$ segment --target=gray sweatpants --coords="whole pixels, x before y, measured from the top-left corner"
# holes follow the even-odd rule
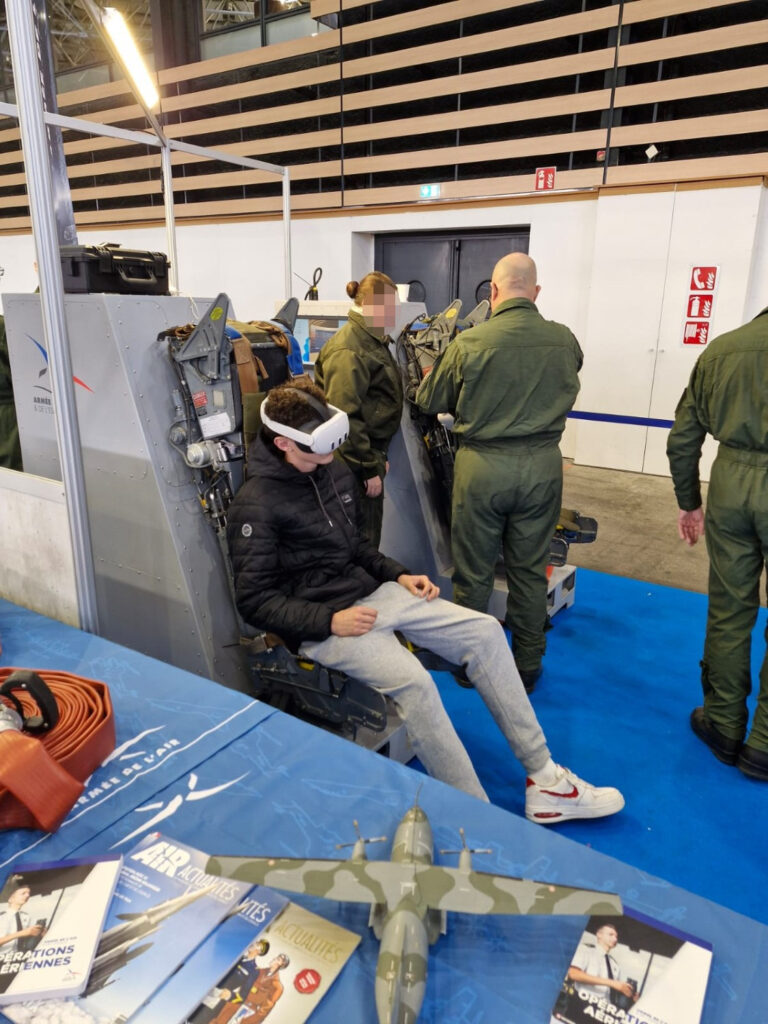
[[[405,722],[411,745],[430,775],[482,799],[488,800],[468,755],[447,714],[432,676],[393,634],[396,629],[416,645],[430,649],[454,663],[465,665],[468,674],[515,754],[529,773],[542,768],[550,756],[545,737],[527,696],[501,626],[493,617],[438,598],[428,602],[411,594],[397,583],[384,583],[368,597],[355,603],[377,609],[378,615],[372,631],[359,637],[330,636],[322,642],[309,641],[301,644],[301,653],[330,667],[341,669],[394,700]]]

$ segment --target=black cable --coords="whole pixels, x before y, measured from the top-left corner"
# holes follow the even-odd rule
[[[308,290],[304,297],[304,301],[317,301],[319,296],[317,286],[322,277],[323,272],[321,266],[314,269],[312,281]]]

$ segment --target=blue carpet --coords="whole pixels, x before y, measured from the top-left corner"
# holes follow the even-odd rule
[[[626,807],[619,815],[590,822],[568,822],[556,827],[560,833],[768,925],[768,886],[764,885],[768,855],[768,784],[747,779],[735,768],[722,765],[692,733],[688,721],[691,709],[701,703],[699,671],[706,617],[706,595],[578,569],[574,606],[557,612],[550,632],[544,672],[531,699],[556,760],[594,784],[616,785],[625,795]],[[524,774],[475,691],[460,688],[449,674],[436,673],[444,702],[473,760],[491,801],[513,812],[524,814]],[[754,680],[762,657],[765,610],[760,612],[753,642]]]

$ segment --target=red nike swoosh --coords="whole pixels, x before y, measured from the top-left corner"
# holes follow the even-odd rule
[[[563,793],[551,791],[542,790],[541,792],[546,795],[551,795],[559,798],[563,798],[568,799],[575,798],[579,796],[579,790],[575,787],[573,787],[572,791],[568,793]]]

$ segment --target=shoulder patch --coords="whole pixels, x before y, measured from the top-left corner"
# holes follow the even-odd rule
[[[253,532],[252,526],[248,523],[244,523],[241,528],[242,536],[247,538],[251,536]]]

